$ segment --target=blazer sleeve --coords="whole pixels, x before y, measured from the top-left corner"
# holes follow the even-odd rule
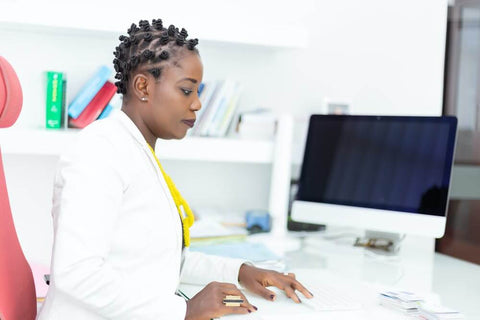
[[[238,280],[239,270],[242,264],[247,263],[245,260],[228,258],[217,256],[209,255],[199,252],[192,252],[185,248],[183,255],[183,265],[181,275],[181,282],[191,284],[204,285],[214,281],[225,282],[234,284],[238,287],[239,285]]]
[[[124,169],[118,163],[122,161],[107,139],[97,136],[89,138],[82,135],[73,153],[61,158],[55,181],[53,210],[55,233],[55,241],[52,265],[52,285],[79,305],[104,318],[123,320],[140,319],[144,320],[173,319],[184,319],[186,311],[186,301],[171,292],[163,292],[160,284],[157,290],[142,290],[142,285],[110,264],[106,258],[108,254],[112,235],[122,201],[122,195],[127,185]]]

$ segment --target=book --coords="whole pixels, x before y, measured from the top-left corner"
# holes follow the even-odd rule
[[[113,110],[113,106],[109,103],[103,110],[99,116],[98,116],[97,120],[102,119],[108,117],[112,110]]]
[[[203,115],[205,111],[208,107],[208,103],[214,91],[216,86],[216,82],[209,82],[207,83],[202,83],[200,87],[199,88],[199,98],[202,106],[200,110],[196,112],[196,123],[192,130],[188,131],[188,135],[196,135],[197,132],[200,125],[202,121]],[[201,91],[200,89],[201,86]]]
[[[198,93],[199,97],[200,96],[205,86],[205,82],[204,84],[203,82],[199,84]]]
[[[46,128],[56,129],[61,128],[62,122],[62,113],[63,91],[63,73],[56,71],[46,71]]]
[[[116,87],[111,81],[107,81],[98,92],[82,112],[76,119],[71,118],[69,123],[72,127],[79,128],[83,128],[98,118],[102,112],[114,95],[116,91]]]
[[[218,136],[217,130],[221,123],[230,101],[234,93],[236,84],[232,81],[226,79],[222,94],[217,101],[215,105],[211,106],[215,108],[215,112],[213,116],[210,121],[206,135],[209,136]]]
[[[64,128],[68,128],[68,118],[67,101],[67,85],[66,74],[63,75],[62,84],[62,108],[61,127]]]
[[[208,136],[212,134],[216,123],[217,119],[221,118],[225,108],[226,108],[227,102],[232,93],[234,84],[235,83],[231,80],[228,79],[219,83],[215,91],[213,96],[211,97],[208,105],[208,109],[204,113],[201,125],[198,129],[198,134],[202,136]]]
[[[207,136],[208,134],[209,127],[214,117],[225,90],[225,82],[218,83],[213,95],[210,99],[208,106],[203,115],[201,123],[198,129],[198,135],[203,136]]]
[[[230,100],[226,110],[221,121],[217,127],[215,133],[216,136],[222,137],[227,135],[228,129],[229,129],[231,125],[236,111],[238,106],[239,98],[240,100],[241,91],[240,87],[237,85],[233,94],[233,95]]]
[[[71,118],[76,119],[83,111],[109,78],[112,72],[110,68],[106,66],[101,66],[89,80],[85,84],[80,90],[72,101],[68,107],[68,114]]]
[[[206,126],[207,118],[211,110],[211,102],[215,96],[217,91],[220,86],[219,82],[213,81],[215,82],[210,82],[206,84],[200,96],[200,100],[203,107],[198,111],[197,116],[197,121],[195,126],[192,131],[192,135],[200,135],[202,128]]]

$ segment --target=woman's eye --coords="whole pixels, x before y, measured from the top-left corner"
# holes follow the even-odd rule
[[[192,90],[184,89],[183,88],[181,89],[185,96],[186,95],[187,96],[191,94],[192,92]]]

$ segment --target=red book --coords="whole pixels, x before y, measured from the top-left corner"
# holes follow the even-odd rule
[[[81,113],[76,119],[71,118],[69,121],[71,127],[79,128],[83,128],[98,118],[98,117],[109,102],[111,100],[117,89],[115,85],[111,82],[107,81],[97,93]]]

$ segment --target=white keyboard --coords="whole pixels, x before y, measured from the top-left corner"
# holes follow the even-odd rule
[[[312,299],[308,299],[304,297],[301,298],[303,304],[317,311],[332,311],[353,310],[357,310],[363,308],[360,302],[346,293],[338,289],[330,287],[332,286],[321,285],[321,286],[308,286],[314,297]]]

